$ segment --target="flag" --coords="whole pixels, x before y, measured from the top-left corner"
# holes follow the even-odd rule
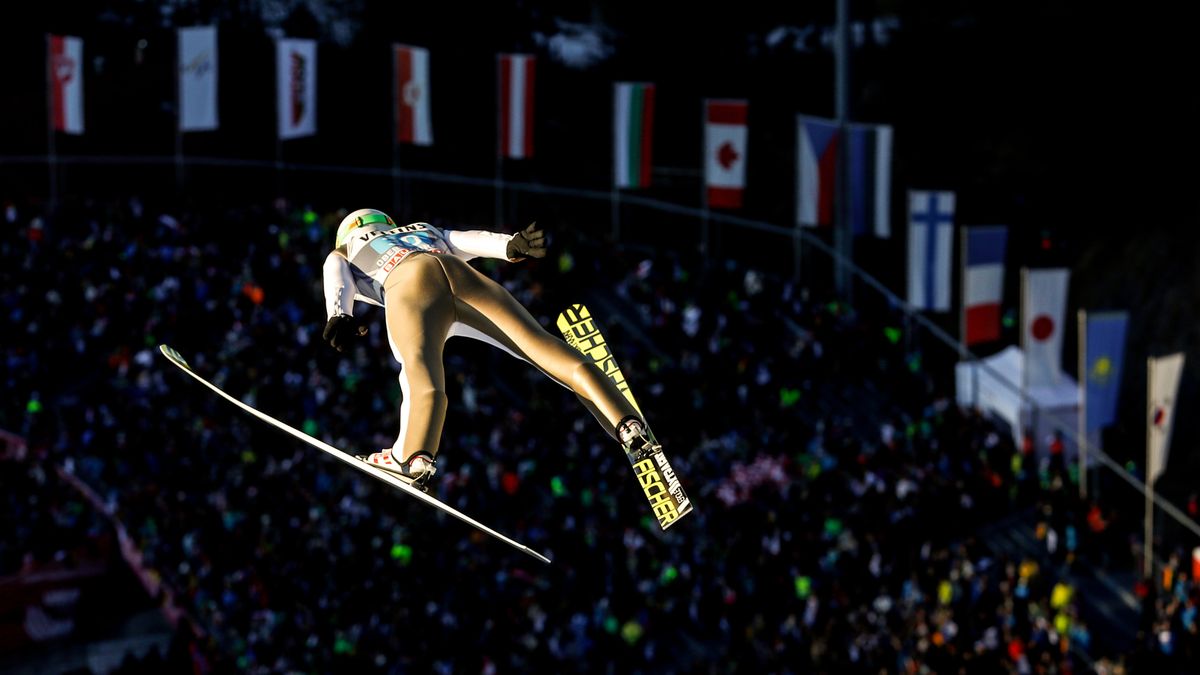
[[[1147,482],[1152,482],[1162,474],[1167,464],[1178,387],[1184,364],[1184,353],[1177,353],[1168,356],[1148,359],[1148,389]]]
[[[1088,442],[1099,447],[1099,430],[1115,422],[1120,387],[1124,352],[1128,321],[1128,312],[1083,313],[1080,329],[1084,336],[1084,371],[1080,378],[1084,383],[1085,422],[1084,428]]]
[[[50,35],[48,62],[48,86],[50,90],[50,120],[54,130],[77,135],[84,134],[83,89],[83,41],[79,37]]]
[[[650,186],[652,161],[652,137],[655,100],[655,84],[619,82],[614,84],[614,185],[618,188],[643,188]]]
[[[907,279],[908,301],[914,308],[936,311],[949,311],[951,299],[951,269],[955,204],[955,193],[947,191],[910,191],[908,197],[909,226],[908,247],[908,270]]]
[[[1007,230],[1003,226],[967,227],[963,235],[964,246],[962,260],[963,270],[962,274],[963,340],[967,346],[1000,339],[1000,316],[1004,284],[1004,270]]]
[[[533,126],[535,70],[535,57],[524,54],[500,54],[499,61],[499,151],[501,157],[514,159],[531,158],[533,154]]]
[[[1022,270],[1022,346],[1025,356],[1025,387],[1058,384],[1061,374],[1063,331],[1065,323],[1069,270],[1058,268],[1052,269]]]
[[[393,48],[395,86],[396,142],[424,146],[431,146],[433,142],[430,108],[429,65],[429,57],[427,48],[396,44]]]
[[[748,105],[745,100],[705,100],[705,170],[706,198],[708,207],[731,208],[741,208],[745,183],[745,172],[747,145],[747,115]]]
[[[217,29],[212,26],[178,28],[177,34],[179,131],[209,131],[218,129],[218,74]]]
[[[853,234],[871,233],[880,238],[890,238],[890,187],[891,183],[892,127],[887,125],[873,125],[853,124],[848,127],[848,150],[849,216]]]
[[[278,134],[280,139],[288,139],[314,135],[316,131],[317,77],[317,58],[316,41],[307,39],[283,38],[277,41],[277,70]]]
[[[831,226],[834,221],[836,185],[837,155],[840,137],[838,124],[832,120],[802,116],[798,116],[797,135],[798,141],[797,160],[796,223],[802,226]]]

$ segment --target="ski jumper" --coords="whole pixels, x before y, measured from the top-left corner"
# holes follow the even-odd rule
[[[403,398],[400,410],[400,431],[391,454],[401,461],[422,450],[436,455],[447,410],[443,348],[449,338],[456,335],[482,340],[534,365],[553,380],[573,391],[615,439],[617,424],[636,413],[627,400],[594,363],[546,331],[506,289],[465,262],[477,256],[507,260],[506,247],[512,236],[488,231],[440,230],[426,223],[399,225],[379,223],[361,226],[327,257],[323,269],[327,316],[352,315],[355,300],[383,307],[390,347],[402,370],[399,377]]]

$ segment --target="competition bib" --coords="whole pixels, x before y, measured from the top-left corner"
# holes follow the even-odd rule
[[[350,238],[346,244],[346,257],[351,264],[380,284],[384,282],[390,272],[409,255],[416,252],[447,253],[450,247],[440,231],[424,223],[414,223],[383,230],[368,231]]]

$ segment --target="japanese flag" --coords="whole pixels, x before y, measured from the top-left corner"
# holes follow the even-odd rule
[[[1023,323],[1022,344],[1025,354],[1025,386],[1053,385],[1058,383],[1061,377],[1063,334],[1065,324],[1069,270],[1064,268],[1051,269],[1022,269],[1022,289]]]

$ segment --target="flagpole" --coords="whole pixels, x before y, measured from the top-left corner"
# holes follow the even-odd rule
[[[1087,356],[1087,310],[1080,308],[1078,312],[1078,380],[1080,403],[1078,418],[1078,436],[1079,440],[1078,455],[1079,493],[1081,500],[1086,501],[1088,497],[1088,478],[1087,471],[1088,463],[1087,458],[1090,439],[1087,435],[1087,381],[1088,375]]]
[[[1020,325],[1021,334],[1019,342],[1021,353],[1022,368],[1021,373],[1021,399],[1029,403],[1029,429],[1022,430],[1033,438],[1036,446],[1036,405],[1030,396],[1028,387],[1030,366],[1028,356],[1028,337],[1027,314],[1029,310],[1027,298],[1028,292],[1028,280],[1029,272],[1028,268],[1021,268]]]
[[[619,239],[620,234],[619,211],[619,189],[621,177],[618,170],[618,159],[620,150],[617,144],[622,140],[618,132],[621,112],[618,104],[620,99],[618,95],[620,84],[614,81],[612,90],[613,100],[612,110],[613,116],[613,134],[612,155],[613,183],[610,194],[610,235],[614,245]]]
[[[959,229],[960,255],[960,317],[959,326],[960,330],[959,347],[960,359],[965,358],[968,349],[967,340],[967,321],[966,317],[968,276],[967,271],[967,262],[968,231],[965,227]]]
[[[960,338],[958,343],[959,357],[961,361],[969,361],[970,353],[967,343],[967,320],[966,316],[967,302],[967,291],[968,279],[967,268],[968,228],[959,228],[960,254]],[[979,407],[978,381],[980,367],[975,367],[968,370],[971,374],[971,406]]]
[[[400,155],[400,144],[398,140],[398,135],[400,120],[401,92],[399,83],[398,44],[392,43],[392,85],[393,123],[390,131],[391,141],[391,170],[393,198],[392,207],[393,217],[404,222],[412,219],[401,212],[404,205],[400,173],[401,168]]]
[[[47,138],[49,193],[49,204],[48,215],[51,222],[58,209],[58,187],[56,141],[56,131],[54,125],[54,90],[55,84],[51,34],[45,33],[45,40],[47,99]]]
[[[699,248],[706,262],[708,261],[708,245],[710,212],[708,201],[708,168],[709,156],[712,151],[708,146],[708,111],[710,98],[703,101],[701,119],[701,128],[703,132],[703,160],[704,164],[701,169],[700,193],[701,213],[701,230]]]
[[[1152,437],[1154,430],[1153,392],[1155,392],[1153,380],[1154,375],[1153,358],[1147,358],[1147,398],[1146,411],[1144,417],[1146,424],[1145,500],[1143,562],[1143,577],[1149,581],[1153,573],[1153,507],[1154,491],[1151,461],[1152,443]]]
[[[851,254],[852,240],[849,221],[848,179],[847,162],[848,157],[849,77],[849,17],[848,0],[836,0],[835,63],[835,114],[837,119],[839,139],[837,150],[836,190],[837,196],[836,216],[833,234],[834,248],[838,255],[835,261],[835,289],[844,298],[849,299],[851,293],[848,264]]]
[[[285,74],[282,70],[279,54],[279,40],[277,37],[274,42],[275,49],[276,105],[275,117],[276,123],[275,160],[274,159],[276,198],[283,198],[283,144],[282,133],[283,129],[279,107],[282,103],[279,94],[280,83]]]
[[[174,156],[175,173],[177,193],[182,194],[183,190],[183,156],[182,117],[182,89],[181,60],[178,55],[181,48],[181,40],[178,27],[176,31],[177,47],[177,61],[175,65],[176,103],[176,122]]]
[[[795,220],[793,226],[793,278],[796,283],[800,283],[802,271],[803,240],[801,219],[799,212],[799,201],[800,197],[799,180],[801,159],[799,150],[801,137],[803,133],[801,121],[803,116],[798,114],[794,126],[797,135],[794,145],[797,156],[795,167],[797,174],[795,189],[796,189]]]
[[[503,100],[501,69],[503,65],[502,55],[496,54],[496,62],[495,81],[496,147],[493,188],[494,196],[494,224],[499,227],[502,221],[502,200],[503,140],[502,136],[504,132],[500,110]]]
[[[611,237],[613,243],[617,243],[620,238],[620,196],[619,189],[614,186],[611,191],[610,195]]]

